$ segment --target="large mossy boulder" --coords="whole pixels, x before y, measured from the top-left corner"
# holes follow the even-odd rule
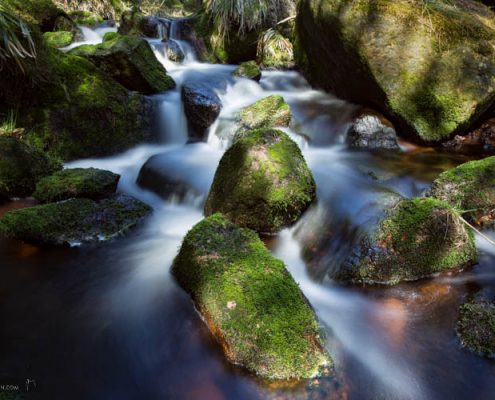
[[[462,345],[476,353],[488,356],[495,356],[495,303],[486,301],[475,301],[468,302],[460,306],[459,311],[459,316],[457,324],[457,334],[461,341]]]
[[[430,276],[435,273],[460,268],[474,264],[477,258],[477,253],[472,232],[468,230],[456,211],[443,201],[431,198],[402,199],[385,213],[376,226],[369,229],[340,269],[332,273],[332,278],[346,283],[369,284],[396,284],[402,281],[411,281]]]
[[[369,106],[386,114],[403,133],[420,142],[437,143],[447,139],[458,133],[466,133],[491,108],[495,99],[495,14],[485,6],[474,0],[440,0],[434,1],[412,0],[385,1],[347,0],[301,0],[299,7],[297,23],[296,59],[311,83],[353,102]]]
[[[495,218],[495,156],[486,158],[481,160],[468,162],[442,173],[433,183],[430,193],[431,196],[447,202],[463,212],[470,221],[478,223],[485,223],[492,222]]]
[[[237,227],[220,214],[215,214],[199,223],[187,235],[171,269],[179,283],[190,295],[212,334],[221,345],[225,355],[229,361],[267,379],[301,379],[313,377],[319,373],[319,369],[332,363],[324,348],[318,322],[311,307],[282,262],[271,255],[254,231]]]
[[[0,218],[0,236],[16,239],[29,243],[44,245],[74,245],[108,240],[124,233],[135,225],[151,212],[150,207],[139,201],[126,195],[117,195],[97,202],[89,199],[72,199],[56,203],[52,203],[11,211]]]
[[[0,136],[0,199],[6,199],[14,197],[24,197],[29,196],[34,192],[37,182],[42,178],[54,172],[62,166],[48,158],[45,154],[13,137]]]
[[[142,38],[130,36],[120,36],[103,42],[98,45],[83,45],[71,50],[70,54],[85,57],[91,61],[97,66],[111,76],[125,87],[130,90],[138,91],[144,94],[152,94],[168,90],[175,87],[175,83],[172,78],[168,76],[165,69],[155,56],[148,42]]]
[[[316,195],[315,181],[298,146],[283,132],[272,129],[262,129],[251,131],[239,139],[229,148],[220,161],[205,207],[205,215],[211,215],[219,211],[236,224],[267,234],[273,234],[294,223],[314,200]]]
[[[48,45],[56,48],[60,48],[68,46],[73,42],[74,38],[74,32],[68,31],[59,31],[55,32],[47,32],[43,34],[43,36]]]
[[[241,135],[247,131],[255,129],[281,127],[289,127],[292,119],[292,113],[290,107],[285,101],[283,97],[279,95],[271,95],[241,109],[237,116],[237,122],[238,126],[237,134]]]
[[[116,191],[120,176],[110,171],[93,168],[75,168],[73,169],[67,169],[59,171],[52,175],[43,178],[36,184],[36,190],[33,195],[37,199],[43,203],[55,202],[75,198],[84,198],[96,200],[111,196]]]

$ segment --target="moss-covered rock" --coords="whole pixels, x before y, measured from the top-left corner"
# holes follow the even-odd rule
[[[130,36],[117,36],[98,45],[82,45],[70,51],[70,54],[85,57],[91,61],[97,66],[111,76],[128,89],[138,91],[145,94],[152,94],[168,90],[174,88],[175,84],[172,78],[166,74],[166,70],[155,56],[148,42],[141,38]]]
[[[285,133],[272,129],[253,130],[235,142],[223,156],[215,175],[214,181],[205,206],[205,215],[211,215],[219,211],[236,224],[253,229],[262,233],[273,234],[294,223],[314,200],[316,195],[315,182],[299,148]]]
[[[312,84],[333,92],[338,96],[380,110],[393,120],[399,131],[421,142],[438,143],[458,133],[467,132],[473,123],[483,118],[486,111],[493,105],[495,97],[495,15],[485,6],[474,0],[442,0],[432,1],[414,0],[384,1],[346,0],[324,0],[320,1],[302,0],[299,7],[297,27],[296,58]]]
[[[317,375],[320,368],[332,362],[324,349],[317,320],[312,309],[296,283],[286,270],[283,263],[270,254],[255,232],[237,227],[220,214],[215,214],[199,223],[188,233],[174,262],[172,271],[181,286],[190,294],[213,336],[221,345],[228,360],[268,379],[302,379]]]
[[[365,235],[341,268],[332,275],[334,279],[349,283],[372,284],[394,284],[404,281],[416,280],[445,270],[456,269],[476,263],[477,254],[473,235],[459,218],[459,214],[445,202],[431,198],[402,199],[392,208],[386,211],[384,217]]]
[[[487,356],[495,356],[495,303],[484,301],[478,301],[476,302],[469,302],[460,306],[459,313],[459,318],[457,324],[457,333],[463,345],[472,351]]]
[[[111,196],[116,191],[120,175],[112,173],[111,171],[102,170],[94,168],[75,168],[73,169],[66,169],[44,178],[39,181],[36,186],[36,190],[33,195],[37,199],[43,203],[55,202],[65,200],[72,198],[86,198],[96,200]]]
[[[14,138],[10,137],[0,136],[0,198],[23,197],[29,196],[34,192],[37,182],[43,177],[51,174],[62,167],[48,158],[45,154],[34,148]]]
[[[67,12],[73,13],[77,16],[78,14],[82,20],[89,19],[89,23],[93,20],[99,21],[103,20],[117,20],[128,5],[129,2],[122,0],[53,0],[56,4]]]
[[[107,32],[103,37],[102,41],[105,42],[110,41],[116,39],[120,37],[119,33],[115,32]]]
[[[65,17],[69,18],[63,9],[58,6],[51,0],[6,0],[6,5],[15,11],[18,16],[20,17],[30,25],[38,27],[41,32],[51,32],[56,30],[56,24],[60,17]]]
[[[90,26],[98,25],[104,22],[103,18],[99,15],[90,11],[78,10],[70,11],[69,14],[75,23],[79,25]]]
[[[11,211],[0,218],[0,236],[21,240],[30,243],[46,245],[70,245],[107,240],[122,234],[134,226],[151,211],[150,207],[131,197],[123,195],[119,195],[97,202],[87,199],[72,199],[56,203],[52,203]]]
[[[56,32],[47,32],[43,34],[44,38],[49,45],[56,48],[60,48],[65,47],[69,45],[73,42],[74,38],[74,33],[69,31],[58,31]]]
[[[290,125],[292,118],[292,113],[289,106],[285,101],[283,97],[279,95],[271,95],[260,100],[240,110],[237,119],[239,126],[237,133],[238,136],[243,134],[247,131],[254,129],[278,127],[287,127]]]
[[[433,183],[430,193],[431,196],[445,201],[465,213],[466,217],[473,222],[482,223],[492,222],[495,218],[495,157],[489,157],[481,160],[468,162],[442,173]]]
[[[236,77],[251,79],[255,81],[259,81],[261,79],[262,75],[261,69],[255,61],[249,61],[240,64],[235,70],[232,74]]]

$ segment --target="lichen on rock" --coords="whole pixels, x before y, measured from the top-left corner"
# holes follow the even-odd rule
[[[317,375],[321,367],[330,366],[332,362],[323,345],[319,324],[311,307],[282,262],[271,255],[254,231],[237,227],[220,214],[215,214],[200,222],[186,235],[179,253],[174,262],[172,271],[179,283],[190,295],[212,334],[221,345],[228,360],[266,379],[305,379]]]
[[[459,316],[457,324],[457,333],[463,345],[472,351],[479,354],[492,357],[495,356],[495,303],[484,300],[478,301],[467,302],[459,307]]]

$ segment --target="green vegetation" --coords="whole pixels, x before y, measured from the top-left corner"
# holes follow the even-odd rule
[[[45,154],[13,137],[0,136],[0,198],[25,197],[29,196],[34,192],[37,182],[43,177],[49,175],[61,167],[60,165],[47,158]]]
[[[120,176],[109,171],[92,168],[83,169],[81,168],[65,169],[42,179],[37,183],[36,190],[33,195],[37,199],[43,203],[55,202],[65,200],[72,198],[84,198],[96,200],[108,197],[115,193]]]
[[[316,194],[315,182],[299,148],[285,133],[272,129],[251,130],[234,143],[221,159],[205,208],[205,215],[211,215],[219,211],[236,224],[267,234],[273,234],[294,223],[302,214],[315,198]]]
[[[67,12],[81,25],[94,25],[103,21],[103,19],[113,19],[118,20],[123,11],[127,8],[126,1],[122,0],[54,0],[55,5],[56,4]]]
[[[330,358],[324,349],[319,326],[313,311],[297,285],[282,263],[271,255],[255,232],[237,227],[220,214],[215,214],[199,223],[188,233],[174,262],[172,271],[179,283],[192,297],[213,336],[221,345],[228,360],[268,379],[303,379],[317,375],[321,367],[331,363]]]
[[[443,173],[434,181],[430,194],[434,197],[447,202],[463,212],[470,221],[478,223],[483,223],[492,222],[495,217],[495,157],[489,157],[482,160],[468,162]]]
[[[462,305],[459,310],[459,317],[457,325],[457,333],[463,345],[472,351],[484,355],[491,356],[495,356],[495,304],[485,301],[480,301],[476,302],[469,302]]]
[[[114,78],[126,88],[146,94],[152,94],[168,90],[174,88],[175,84],[172,78],[166,74],[166,71],[162,64],[158,61],[147,41],[141,38],[133,36],[122,36],[118,35],[111,39],[107,38],[104,42],[98,45],[82,45],[70,51],[71,55],[81,56],[87,58],[102,70]]]
[[[34,244],[51,245],[64,245],[82,243],[96,242],[109,239],[122,234],[133,227],[151,211],[148,206],[129,196],[120,195],[97,202],[87,199],[72,199],[56,203],[52,203],[11,211],[0,218],[0,235]]]
[[[388,211],[375,230],[364,236],[354,255],[347,261],[345,266],[336,274],[335,278],[340,281],[364,284],[395,284],[402,281],[416,280],[442,271],[461,267],[476,263],[477,253],[472,232],[468,230],[465,225],[460,219],[458,213],[445,202],[431,198],[414,198],[412,199],[403,199]]]
[[[43,34],[43,36],[48,45],[56,48],[60,48],[65,47],[69,45],[73,42],[74,38],[74,33],[67,31],[58,31],[56,32],[47,32]]]
[[[100,16],[91,12],[87,11],[71,11],[69,14],[76,24],[81,25],[88,26],[92,26],[97,25],[103,22],[103,18]]]
[[[288,68],[294,66],[294,61],[293,46],[290,40],[282,35],[282,34],[275,29],[271,28],[263,33],[258,40],[257,61],[265,67],[280,69]]]

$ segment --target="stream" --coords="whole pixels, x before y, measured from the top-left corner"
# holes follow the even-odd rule
[[[393,193],[408,197],[422,195],[439,173],[468,159],[402,142],[403,154],[377,154],[349,151],[344,144],[345,133],[355,106],[326,93],[312,89],[297,71],[264,71],[260,83],[231,76],[235,66],[199,63],[189,43],[179,40],[173,20],[169,35],[179,43],[186,56],[180,65],[169,60],[161,39],[148,39],[155,53],[178,85],[175,90],[153,96],[160,143],[144,144],[111,158],[78,160],[67,164],[65,168],[96,167],[122,174],[118,189],[151,205],[155,212],[126,237],[98,246],[44,249],[10,240],[0,239],[0,380],[34,378],[40,388],[31,398],[110,399],[355,399],[491,399],[495,390],[495,362],[479,357],[462,348],[455,333],[457,308],[467,294],[481,291],[488,297],[495,298],[495,250],[478,237],[480,264],[460,274],[445,274],[426,280],[389,287],[363,288],[337,285],[328,278],[327,272],[339,264],[360,231],[377,212],[383,196]],[[318,200],[295,226],[265,241],[275,256],[282,259],[314,308],[326,333],[328,346],[335,359],[335,376],[328,380],[306,382],[290,387],[271,386],[228,364],[196,312],[188,295],[176,284],[169,269],[187,231],[203,217],[202,209],[220,159],[228,146],[235,113],[243,107],[271,94],[281,94],[291,106],[298,127],[285,130],[301,148],[318,186]],[[211,129],[206,143],[188,143],[188,130],[180,94],[182,84],[198,80],[215,88],[223,104],[221,114]],[[136,179],[143,164],[155,154],[161,154],[162,168],[194,189],[185,196],[171,196],[168,201],[137,186]],[[101,42],[103,34],[115,28],[84,29],[85,41],[76,44]],[[31,200],[20,200],[0,208],[0,214],[25,205]]]

